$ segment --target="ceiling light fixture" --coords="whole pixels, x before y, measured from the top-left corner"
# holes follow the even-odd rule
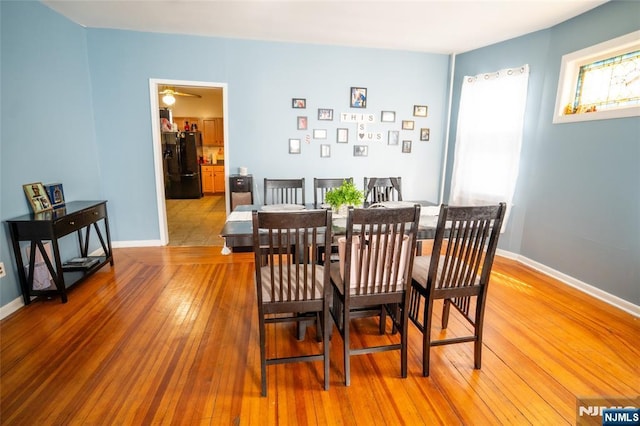
[[[176,100],[174,96],[171,94],[167,94],[162,97],[163,104],[170,106],[174,104]]]

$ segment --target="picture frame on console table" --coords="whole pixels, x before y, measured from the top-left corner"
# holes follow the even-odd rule
[[[62,183],[50,183],[44,185],[47,194],[51,203],[53,209],[57,209],[65,206],[65,202],[63,188]]]
[[[40,182],[36,182],[32,183],[23,185],[23,189],[32,209],[35,214],[47,211],[53,210],[53,208],[45,190],[44,185]]]

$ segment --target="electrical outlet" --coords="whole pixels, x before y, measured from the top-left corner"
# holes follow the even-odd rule
[[[2,262],[0,262],[0,278],[6,276],[6,272],[5,270],[4,263]]]

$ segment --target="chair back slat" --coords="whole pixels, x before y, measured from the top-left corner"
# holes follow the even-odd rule
[[[264,178],[264,204],[305,204],[305,178],[295,179],[276,179]]]
[[[353,182],[353,177],[347,178],[314,178],[314,207],[319,208],[325,201],[326,193],[330,190],[341,186],[344,181]]]
[[[383,178],[375,177],[365,177],[364,179],[365,201],[371,203],[377,203],[389,201],[402,201],[401,182],[401,177],[387,177]]]
[[[260,272],[256,274],[256,284],[260,290],[265,279],[270,281],[268,296],[268,302],[288,302],[312,300],[321,297],[321,281],[326,278],[318,276],[318,271],[324,262],[318,256],[318,248],[331,243],[331,210],[305,210],[292,212],[253,212],[254,240],[255,262]],[[263,303],[264,292],[258,291],[259,303]]]
[[[404,291],[410,282],[412,253],[415,248],[420,206],[389,209],[349,209],[346,237],[339,238],[340,264],[341,274],[345,284],[345,291],[353,295],[369,295]]]

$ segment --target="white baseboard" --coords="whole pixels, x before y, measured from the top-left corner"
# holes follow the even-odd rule
[[[0,308],[0,320],[10,315],[18,310],[24,306],[23,296],[19,296],[19,297],[8,303]]]
[[[124,241],[112,242],[112,248],[128,248],[143,247],[147,247],[164,246],[160,240],[136,240],[134,241]]]
[[[628,301],[606,292],[600,289],[554,269],[521,255],[498,249],[496,254],[517,261],[559,281],[613,306],[626,312],[636,317],[640,317],[640,306],[634,304]]]

